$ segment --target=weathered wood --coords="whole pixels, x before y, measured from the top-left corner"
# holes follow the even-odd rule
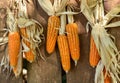
[[[28,64],[28,78],[27,82],[30,83],[61,83],[61,69],[59,61],[60,62],[58,59],[58,56],[56,52],[55,52],[48,57],[46,57],[46,61],[44,61],[41,59],[40,58],[38,62],[35,62],[31,64]]]

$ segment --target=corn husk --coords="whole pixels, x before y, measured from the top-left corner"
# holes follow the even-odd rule
[[[120,53],[117,48],[113,40],[112,41],[113,36],[112,36],[109,34],[108,34],[106,29],[104,28],[116,27],[120,26],[119,21],[118,22],[110,23],[109,23],[112,19],[113,18],[120,12],[120,5],[119,5],[114,8],[109,12],[105,15],[104,12],[103,0],[92,0],[88,2],[86,1],[88,0],[81,0],[81,10],[84,15],[85,15],[88,20],[90,25],[91,25],[92,29],[91,34],[93,37],[97,48],[101,58],[101,63],[99,63],[96,69],[95,82],[96,83],[103,83],[103,78],[105,77],[98,72],[102,72],[102,70],[100,66],[101,65],[103,64],[106,70],[110,75],[112,79],[112,82],[115,83],[119,83],[120,81],[120,76],[119,78],[120,70],[120,66],[119,61]],[[92,3],[93,2],[95,3]]]
[[[60,18],[61,22],[59,31],[59,35],[65,34],[65,30],[66,22],[66,15],[61,15]],[[64,8],[64,10],[65,10],[65,9]]]
[[[7,79],[10,75],[12,71],[12,67],[10,66],[8,54],[8,48],[6,48],[5,51],[4,56],[2,58],[0,64],[2,74],[3,72],[6,76]]]
[[[95,83],[104,83],[104,81],[103,72],[102,72],[104,68],[104,66],[101,61],[102,60],[100,60],[96,68],[96,69],[95,73],[96,71],[95,76],[95,81],[94,79]]]
[[[63,11],[63,10],[67,4],[67,2],[70,0],[54,0],[54,1],[53,5],[50,0],[38,0],[38,1],[40,5],[43,9],[49,16],[54,15],[60,15],[58,13]]]
[[[73,14],[69,14],[67,15],[68,19],[68,23],[74,23],[74,21]],[[70,12],[72,12],[72,10],[70,6],[68,5],[67,7],[67,11]]]
[[[18,31],[18,28],[16,28],[17,26],[16,21],[17,23],[17,20],[14,15],[13,11],[8,8],[7,9],[7,19],[6,24],[7,22],[7,28],[9,31],[10,32]]]
[[[5,38],[1,37],[0,40],[0,45],[3,45],[7,43],[8,41],[8,37],[3,37]]]

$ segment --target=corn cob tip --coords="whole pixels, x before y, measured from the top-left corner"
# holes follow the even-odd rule
[[[75,65],[76,67],[77,65],[77,60],[74,61]]]
[[[34,61],[31,61],[33,60],[29,61],[31,63]]]
[[[91,66],[94,68],[95,68],[95,66]]]
[[[14,67],[13,70],[15,77],[18,78],[19,77],[19,73],[17,69]]]
[[[67,75],[68,71],[68,70],[65,71]]]

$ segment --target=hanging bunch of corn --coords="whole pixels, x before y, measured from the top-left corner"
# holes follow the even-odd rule
[[[19,0],[19,7],[18,20],[17,22],[20,29],[21,34],[22,38],[23,53],[24,53],[26,60],[30,61],[28,62],[32,62],[34,61],[37,54],[41,56],[42,59],[44,59],[41,54],[39,50],[40,50],[39,48],[39,44],[43,41],[44,37],[43,32],[43,28],[41,24],[40,24],[36,21],[32,19],[29,19],[27,15],[26,5],[24,1],[25,0]],[[37,53],[36,49],[38,49],[39,52]]]
[[[70,63],[70,53],[68,43],[67,36],[65,35],[65,31],[66,19],[66,15],[62,15],[60,16],[61,20],[61,25],[59,31],[59,35],[57,40],[58,46],[60,52],[60,56],[63,69],[67,74],[68,72],[69,71],[71,66]]]
[[[95,43],[96,46],[101,59],[101,62],[97,65],[95,79],[95,83],[104,83],[104,81],[105,77],[103,75],[102,76],[100,72],[103,72],[103,67],[104,69],[105,67],[107,74],[108,72],[111,77],[112,83],[119,83],[120,81],[120,76],[119,78],[120,70],[120,66],[119,62],[120,54],[112,38],[113,38],[109,33],[108,35],[106,28],[109,29],[108,27],[115,27],[120,26],[120,22],[119,21],[117,22],[112,23],[108,24],[111,20],[113,18],[118,14],[119,14],[120,10],[120,5],[119,5],[114,8],[109,12],[105,15],[104,12],[103,0],[91,0],[93,1],[85,0],[81,0],[81,10],[84,15],[85,15],[88,20],[90,25],[92,28],[91,34]],[[104,78],[104,79],[100,79],[103,78]]]
[[[74,24],[73,14],[72,13],[67,15],[68,17],[68,24],[66,26],[67,38],[69,43],[70,53],[71,53],[71,57],[75,63],[76,66],[77,64],[78,59],[79,61],[80,53],[80,46],[78,32],[78,26],[75,22]],[[68,12],[72,12],[71,8],[72,9],[68,4],[67,8],[68,6],[67,10]]]
[[[22,56],[24,52],[25,57],[29,62],[33,62],[35,58],[36,55],[39,55],[44,59],[41,55],[39,47],[44,39],[43,30],[43,28],[40,23],[32,19],[28,19],[26,7],[25,1],[23,0],[13,0],[10,5],[12,8],[11,7],[7,9],[7,28],[6,32],[4,36],[9,32],[8,37],[4,37],[0,38],[0,45],[2,45],[8,43],[8,48],[6,50],[6,54],[3,58],[1,62],[1,66],[4,68],[1,70],[5,71],[7,69],[8,72],[9,70],[9,74],[10,73],[12,69],[16,77],[20,75],[22,70]],[[8,54],[7,54],[7,50],[8,52]],[[6,56],[8,55],[9,55],[10,56]],[[23,46],[23,50],[22,48]],[[10,63],[10,67],[9,65]]]
[[[38,0],[39,3],[43,9],[50,17],[48,19],[47,36],[46,41],[46,49],[49,54],[53,52],[55,49],[56,42],[58,34],[58,32],[60,25],[60,17],[59,19],[60,12],[62,12],[66,5],[68,1],[69,0],[54,0],[53,5],[52,4],[50,0]]]

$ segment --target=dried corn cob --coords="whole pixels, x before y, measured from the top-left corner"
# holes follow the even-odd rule
[[[104,83],[111,83],[111,78],[107,75],[104,80]]]
[[[97,66],[98,63],[100,59],[100,57],[98,53],[98,51],[95,44],[92,36],[91,35],[90,42],[90,48],[89,61],[91,66],[93,67]]]
[[[70,64],[70,55],[68,43],[67,36],[65,34],[66,18],[66,15],[62,15],[60,16],[61,24],[59,31],[59,35],[57,40],[58,42],[58,46],[60,54],[62,66],[64,71],[67,73],[70,69],[71,65]],[[65,10],[65,9],[64,8],[64,10]]]
[[[30,48],[31,45],[29,41],[24,39],[23,40],[23,41],[25,44],[29,49],[29,51],[25,52],[24,51],[25,57],[29,62],[33,62],[35,58],[35,54],[34,56],[33,51],[31,47]],[[20,29],[22,36],[24,36],[27,40],[28,38],[28,34],[27,36],[26,28],[20,28]]]
[[[104,67],[103,72],[105,79],[104,77],[104,83],[111,83],[111,78],[108,74],[106,75],[105,76],[106,72],[106,69]]]
[[[63,68],[66,73],[70,70],[70,56],[68,44],[67,37],[63,34],[64,35],[59,35],[58,38],[58,49],[59,47],[60,54],[62,65]]]
[[[10,32],[8,36],[8,52],[10,60],[10,64],[13,68],[14,67],[17,65],[18,57],[20,49],[20,36],[19,32]]]
[[[47,33],[47,38],[46,45],[46,49],[49,54],[53,52],[54,51],[57,38],[58,34],[58,29],[60,26],[60,21],[59,17],[55,16],[50,16],[48,20],[48,24]]]
[[[77,65],[77,62],[80,56],[80,48],[79,44],[80,46],[79,42],[78,29],[78,27],[76,23],[70,23],[66,25],[66,28],[67,36],[69,44],[71,56],[74,61],[75,61],[75,65]]]
[[[21,54],[21,48],[20,50],[21,46],[20,48],[21,44],[20,35],[19,30],[17,24],[17,17],[16,19],[17,13],[16,14],[14,9],[15,9],[18,7],[14,8],[13,11],[11,7],[11,9],[7,8],[7,20],[6,20],[8,31],[9,29],[8,40],[8,51],[9,59],[10,67],[12,67],[12,69],[16,68],[19,63],[18,63],[20,52]],[[15,4],[11,4],[14,6],[15,6]]]

